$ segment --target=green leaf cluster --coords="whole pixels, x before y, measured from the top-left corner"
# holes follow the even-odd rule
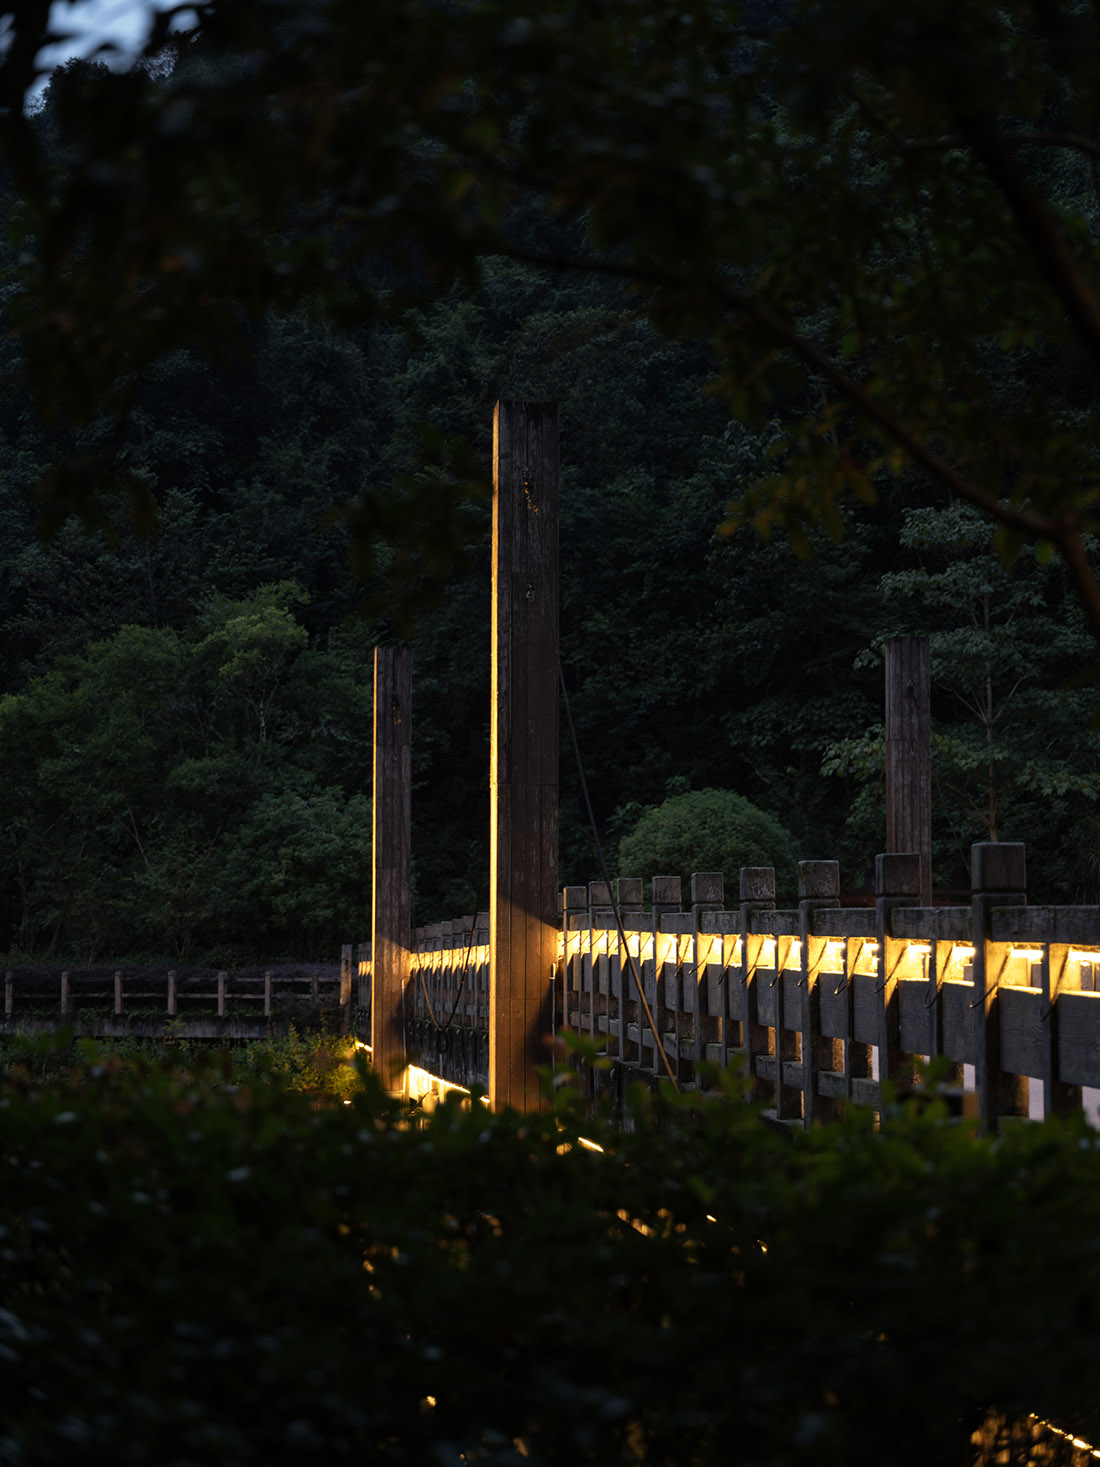
[[[779,893],[792,893],[798,853],[796,842],[777,820],[732,790],[707,789],[670,794],[661,804],[640,812],[631,831],[619,841],[619,868],[624,874],[654,873],[680,876],[686,897],[692,872],[722,872],[726,878],[727,901],[735,902],[740,868],[768,866],[776,867]]]
[[[1084,1125],[1050,1121],[982,1139],[951,1120],[932,1089],[892,1106],[878,1129],[862,1114],[810,1135],[777,1135],[718,1076],[710,1095],[630,1094],[633,1129],[619,1132],[563,1103],[553,1112],[523,1116],[450,1103],[413,1115],[364,1073],[349,1105],[322,1106],[274,1082],[89,1054],[73,1073],[44,1082],[17,1066],[0,1081],[4,1214],[0,1229],[0,1329],[5,1399],[0,1451],[13,1464],[80,1456],[126,1463],[252,1463],[369,1456],[381,1462],[719,1464],[879,1466],[885,1450],[899,1466],[1033,1461],[1033,1415],[1090,1441],[1099,1431],[1092,1371],[1100,1328],[1100,1146]],[[1057,1463],[1059,1439],[1047,1436],[1037,1449]]]
[[[7,889],[14,912],[13,945],[24,953],[66,951],[86,958],[131,951],[172,954],[185,960],[197,949],[243,954],[275,950],[312,958],[365,929],[369,881],[370,807],[362,793],[363,731],[370,723],[370,691],[355,660],[335,643],[326,651],[311,647],[295,613],[304,596],[292,583],[262,586],[241,601],[213,595],[189,628],[125,626],[110,637],[58,658],[53,667],[0,701],[0,759],[6,771],[0,811],[8,850]]]

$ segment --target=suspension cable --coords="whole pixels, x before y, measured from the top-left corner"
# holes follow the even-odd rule
[[[640,973],[627,941],[619,905],[616,900],[592,805],[578,740],[560,652],[559,641],[550,611],[551,604],[541,540],[540,509],[532,500],[529,469],[524,472],[524,498],[533,518],[535,546],[543,592],[543,612],[556,664],[563,705],[580,788],[589,823],[601,876],[605,884],[620,941],[620,951],[625,952],[641,1006],[667,1074],[674,1088],[679,1092],[679,1085],[645,995]],[[641,1038],[639,1034],[639,1053],[641,1049]]]

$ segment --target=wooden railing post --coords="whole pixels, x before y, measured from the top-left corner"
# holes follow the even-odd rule
[[[739,878],[741,942],[741,979],[743,990],[743,1046],[745,1070],[749,1098],[758,1098],[764,1094],[764,1088],[757,1070],[757,1059],[767,1055],[772,1042],[768,1026],[759,1020],[757,971],[759,963],[759,943],[753,937],[753,920],[755,912],[775,910],[775,876],[774,867],[741,868]]]
[[[537,1069],[547,1062],[545,1042],[551,1031],[552,972],[557,958],[558,770],[558,677],[556,651],[558,612],[558,439],[556,406],[499,402],[494,417],[491,767],[489,1096],[494,1108],[538,1109],[543,1103]]]
[[[879,1083],[886,1081],[897,1082],[901,1077],[901,1055],[899,1043],[898,980],[898,958],[891,935],[890,914],[895,907],[921,905],[921,865],[919,852],[878,854],[875,861],[876,933],[878,946],[877,976],[874,984]]]
[[[971,846],[972,913],[974,954],[972,967],[974,990],[971,1006],[978,1116],[983,1130],[995,1130],[999,1115],[1027,1114],[1024,1087],[1016,1077],[1002,1072],[999,991],[1004,960],[997,964],[990,940],[990,921],[993,909],[1000,906],[1017,907],[1026,905],[1026,870],[1025,847],[1022,843],[982,842]]]
[[[819,1095],[818,1074],[824,1071],[835,1073],[844,1069],[842,1041],[823,1037],[821,1031],[820,1000],[818,980],[827,941],[813,935],[813,918],[817,910],[838,907],[840,887],[839,864],[834,861],[800,861],[798,867],[798,883],[801,973],[801,1047],[803,1070],[802,1114],[805,1126],[836,1118],[836,1101]]]
[[[372,880],[372,983],[371,1028],[372,1065],[388,1089],[399,1089],[407,1064],[404,1025],[411,957],[411,655],[408,649],[389,646],[376,648],[374,671],[374,742]]]
[[[352,944],[344,944],[341,948],[339,1001],[341,1016],[341,1032],[348,1033],[350,1028],[352,989]]]

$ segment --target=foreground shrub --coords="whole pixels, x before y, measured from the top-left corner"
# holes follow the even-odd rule
[[[1002,1422],[1027,1436],[1029,1412],[1086,1436],[1097,1431],[1093,1364],[1100,1341],[1100,1146],[1080,1125],[1019,1126],[998,1140],[980,1139],[947,1120],[934,1103],[904,1106],[876,1132],[864,1115],[803,1138],[774,1134],[740,1101],[633,1095],[637,1129],[626,1135],[560,1112],[526,1117],[446,1104],[424,1117],[386,1099],[366,1075],[349,1105],[326,1106],[271,1081],[245,1082],[93,1054],[71,1074],[40,1083],[23,1067],[0,1085],[0,1459],[3,1463],[262,1464],[351,1459],[406,1463],[851,1464],[947,1467],[976,1459],[971,1434]]]

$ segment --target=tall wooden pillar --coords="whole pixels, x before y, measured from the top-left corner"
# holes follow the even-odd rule
[[[406,1065],[404,1012],[411,960],[411,653],[406,649],[389,646],[375,648],[374,679],[374,746],[372,860],[372,997],[371,1020],[372,1065],[390,1091],[400,1087]]]
[[[556,405],[500,403],[494,414],[491,772],[489,1093],[493,1107],[532,1110],[542,1104],[536,1067],[547,1064],[546,1038],[551,1032],[552,972],[557,958],[559,685],[555,651],[558,617],[558,442]]]
[[[886,790],[886,853],[917,854],[920,859],[920,905],[931,906],[932,879],[931,868],[930,658],[928,637],[901,637],[889,639],[885,644]]]

